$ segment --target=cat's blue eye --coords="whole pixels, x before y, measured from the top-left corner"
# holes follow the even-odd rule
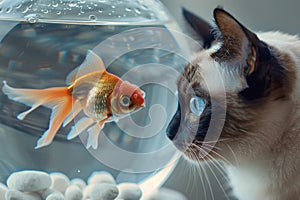
[[[196,96],[193,96],[190,100],[190,109],[193,114],[197,116],[200,116],[204,110],[205,108],[206,103],[204,99],[200,97]]]

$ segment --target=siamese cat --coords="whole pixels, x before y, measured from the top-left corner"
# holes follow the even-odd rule
[[[300,98],[299,94],[300,70],[300,41],[298,37],[282,33],[277,31],[273,32],[255,33],[251,31],[230,14],[221,8],[216,8],[214,12],[215,28],[184,9],[184,15],[195,31],[202,37],[204,48],[197,53],[194,60],[189,63],[178,79],[178,108],[167,129],[167,135],[178,149],[182,151],[186,158],[197,162],[201,161],[218,160],[224,161],[227,169],[234,195],[241,200],[295,200],[300,199]],[[208,138],[209,134],[216,134],[216,136]],[[217,113],[224,113],[222,116]]]

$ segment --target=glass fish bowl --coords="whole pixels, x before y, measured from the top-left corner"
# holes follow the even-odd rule
[[[107,171],[113,175],[117,183],[130,182],[139,184],[145,194],[160,186],[174,167],[180,155],[169,141],[165,135],[166,127],[177,107],[176,90],[176,80],[178,72],[188,63],[180,53],[182,45],[173,30],[177,29],[176,24],[162,3],[156,0],[152,1],[142,0],[42,0],[0,0],[0,89],[5,81],[12,87],[38,89],[66,86],[66,79],[72,70],[80,66],[86,57],[88,50],[92,51],[102,59],[107,71],[140,87],[146,94],[146,105],[143,109],[117,121],[106,123],[99,136],[99,145],[97,149],[86,148],[87,133],[83,132],[77,137],[71,140],[66,140],[69,132],[79,119],[75,118],[66,126],[60,128],[51,144],[42,148],[35,149],[36,142],[48,127],[51,112],[49,108],[41,106],[27,116],[22,120],[17,119],[18,114],[28,109],[27,105],[8,99],[1,89],[0,94],[0,182],[4,183],[9,175],[16,171],[31,169],[49,172],[62,172],[71,178],[76,177],[86,180],[89,175],[95,171]],[[96,65],[91,69],[79,68],[78,74],[98,70]]]

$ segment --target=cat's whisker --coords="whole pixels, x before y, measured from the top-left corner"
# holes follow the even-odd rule
[[[216,149],[221,150],[220,147],[216,147],[215,144],[217,143],[204,143],[200,141],[194,141],[193,143],[199,146],[203,146],[203,145],[207,147],[215,148]]]
[[[229,181],[229,179],[227,175],[224,171],[224,166],[221,165],[220,161],[216,160],[213,156],[209,155],[207,156],[210,158],[210,162],[208,163],[211,163],[220,173],[224,178],[226,181]]]
[[[205,183],[206,182],[209,188],[210,194],[213,200],[214,198],[213,192],[212,188],[209,178],[205,169],[205,167],[203,167],[199,158],[197,154],[194,150],[192,150],[194,159],[196,162],[194,163],[196,168],[200,171],[201,171],[204,176],[205,180],[206,179]],[[205,192],[205,189],[204,190]]]
[[[192,192],[194,186],[197,185],[197,181],[198,181],[196,177],[195,179],[195,175],[198,175],[199,173],[191,161],[189,159],[189,162],[185,164],[189,167],[189,177],[188,175],[189,179],[187,179],[192,181],[188,181],[190,182],[185,186],[186,190]],[[201,178],[203,177],[198,176]],[[202,179],[201,182],[203,182]],[[204,187],[203,184],[202,187]]]
[[[220,154],[213,150],[208,149],[206,150],[211,150],[209,151],[217,156],[223,161],[229,165],[233,165],[232,164],[230,161]],[[204,149],[207,147],[202,146],[203,149],[204,147]]]
[[[198,146],[194,144],[191,144],[191,146],[199,151],[198,155],[196,155],[194,156],[198,158],[194,159],[200,164],[201,160],[199,157],[200,156],[208,156],[210,160],[212,165],[215,166],[216,170],[218,170],[222,176],[223,176],[226,181],[228,181],[228,177],[225,173],[220,163],[213,157],[206,152],[205,149],[202,149]],[[207,164],[207,166],[212,173],[212,174],[216,179],[216,180],[221,188],[227,199],[229,199],[229,198],[224,188],[218,178],[209,164]],[[195,152],[191,147],[190,149],[194,152]],[[207,178],[207,175],[206,176]]]
[[[197,166],[195,162],[194,161],[191,165],[195,171],[194,175],[195,174],[199,175],[200,180],[203,188],[204,198],[205,199],[207,199],[207,193],[205,188],[205,184],[202,175],[201,177],[201,173],[203,173],[201,169],[197,168]],[[190,148],[189,148],[192,153],[191,153],[194,158],[193,160],[197,160],[198,159],[192,154],[194,154],[192,149]],[[199,161],[195,161],[197,162]]]
[[[203,141],[200,143],[205,144],[208,143],[206,144],[221,142],[227,141],[232,139],[229,138],[221,138],[216,140],[210,141]]]
[[[253,139],[258,137],[260,138],[256,140],[256,142],[263,146],[267,143],[268,143],[269,139],[268,135],[270,134],[263,132],[265,131],[259,130],[257,132],[253,132],[247,131],[243,129],[238,129],[241,131],[245,133],[252,138],[248,138],[252,140],[253,140]],[[274,125],[275,127],[275,124]]]
[[[206,183],[203,176],[201,175],[204,173],[202,168],[198,167],[197,164],[193,163],[194,168],[197,174],[201,181],[203,191],[205,199],[208,199],[208,193],[205,187],[206,185]]]
[[[205,166],[207,166],[209,168],[212,174],[215,178],[217,182],[220,187],[226,198],[227,199],[229,199],[229,197],[228,197],[226,192],[223,187],[223,186],[220,181],[218,177],[215,173],[213,169],[211,167],[209,163]],[[212,164],[212,165],[216,167],[216,171],[217,169],[222,175],[222,171],[214,165],[213,161]],[[214,158],[210,155],[209,154],[207,155],[210,159],[214,160]],[[225,177],[224,174],[223,176]]]
[[[206,154],[206,155],[209,159],[210,163],[212,163],[217,169],[221,174],[224,177],[225,181],[230,182],[230,179],[229,178],[223,169],[224,169],[223,165],[215,158],[211,155],[210,154]],[[222,156],[216,152],[212,150],[211,152],[215,154],[219,157],[221,157],[222,162],[224,162],[230,165],[232,164],[226,159]],[[236,197],[232,194],[232,190],[231,192],[231,195],[227,193],[226,192],[227,191],[222,191],[225,193],[226,193],[227,199],[229,199],[229,196]],[[229,186],[226,190],[231,190],[233,189]],[[199,148],[201,147],[196,147]],[[202,150],[203,152],[203,149]]]
[[[190,188],[190,184],[193,185],[192,181],[194,181],[192,174],[194,173],[192,170],[191,166],[190,165],[189,166],[187,162],[183,162],[183,166],[184,164],[183,168],[186,170],[187,174],[187,177],[189,181],[188,182],[186,186],[185,184],[185,191],[190,192],[192,192],[188,190],[192,190]]]
[[[210,180],[207,174],[206,167],[204,167],[201,165],[201,161],[198,155],[196,153],[196,156],[198,160],[197,164],[201,167],[204,173],[205,178],[206,178],[210,191],[212,199],[214,200],[213,190],[211,185]],[[201,148],[199,152],[203,151]],[[206,153],[205,151],[204,155]]]
[[[228,148],[231,152],[234,158],[235,164],[237,166],[239,166],[239,163],[237,157],[235,153],[231,147],[230,145],[225,143]]]
[[[212,156],[208,153],[207,153],[206,149],[207,150],[210,152],[217,154],[218,153],[213,150],[208,148],[204,149],[206,148],[202,148],[203,146],[200,147],[196,145],[193,146],[199,150],[199,151],[204,152],[205,152],[205,155],[202,156],[208,156],[210,159],[210,161],[215,161],[217,165],[218,163],[219,167],[220,168],[222,169],[223,168],[217,159]],[[228,159],[227,162],[229,162]],[[220,154],[219,156],[221,156]]]
[[[215,143],[210,144],[212,143],[204,143],[200,141],[195,140],[194,142],[193,140],[193,144],[199,147],[204,146],[206,146],[208,148],[216,149],[221,151],[221,148],[219,147],[217,147],[214,145]]]
[[[257,134],[253,132],[248,131],[240,128],[241,129],[237,129],[240,131],[247,134],[248,135],[255,137],[256,137]]]
[[[221,148],[219,147],[214,146],[216,145],[202,144],[201,147],[203,146],[207,147],[207,149],[211,148],[212,149],[216,149],[220,151],[221,151]]]
[[[193,153],[195,158],[195,164],[200,171],[201,171],[206,181],[205,181],[207,184],[208,185],[211,197],[214,199],[214,197],[211,182],[210,184],[210,180],[206,170],[205,166],[202,165],[205,164],[200,157],[200,156],[203,157],[207,154],[204,150],[201,150],[200,152],[199,148],[197,153],[195,150],[196,149],[193,149]],[[197,146],[195,145],[193,146],[196,147],[197,150]]]

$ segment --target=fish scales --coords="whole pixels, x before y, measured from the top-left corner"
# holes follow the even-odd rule
[[[96,118],[100,120],[108,116],[109,115],[111,115],[111,111],[109,109],[107,105],[107,101],[109,97],[113,91],[115,87],[115,86],[119,80],[116,78],[112,77],[106,73],[103,73],[96,86],[93,91],[95,94],[94,93],[93,108],[94,113],[95,111]]]

